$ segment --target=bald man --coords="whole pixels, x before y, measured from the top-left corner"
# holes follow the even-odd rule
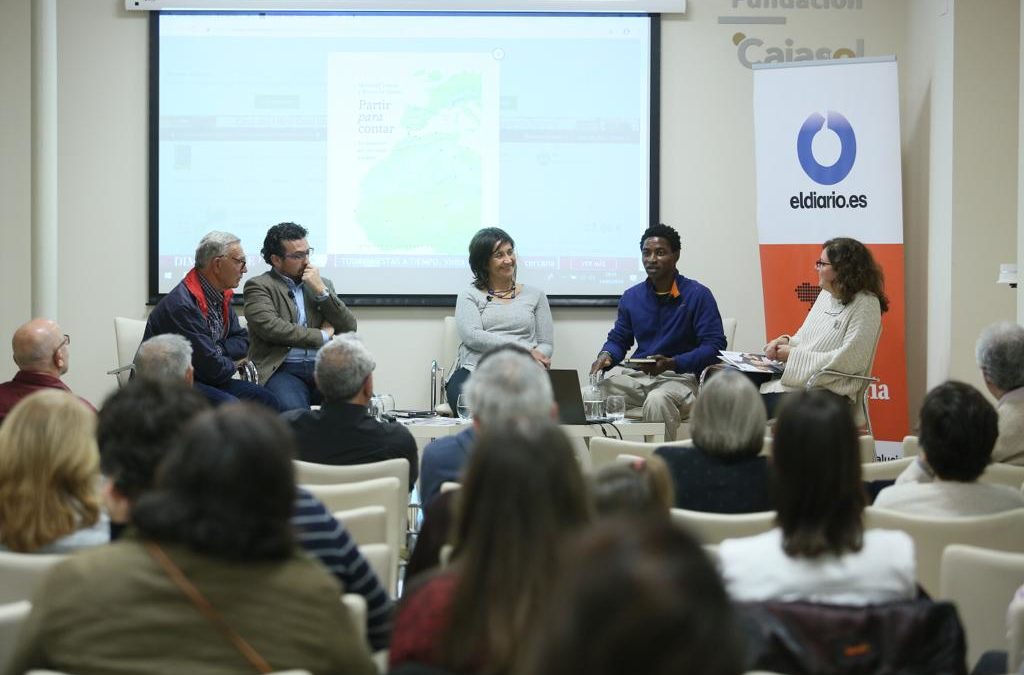
[[[12,340],[13,358],[19,370],[11,381],[0,384],[0,423],[20,400],[37,391],[50,388],[71,391],[59,378],[68,371],[70,336],[63,334],[58,324],[48,319],[36,318],[17,328]],[[96,410],[87,400],[81,399],[91,410]]]

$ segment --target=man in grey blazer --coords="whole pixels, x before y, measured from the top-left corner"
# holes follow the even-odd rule
[[[286,222],[270,227],[260,253],[273,269],[247,281],[244,287],[244,309],[251,341],[249,358],[257,367],[260,383],[276,394],[284,410],[305,409],[321,400],[313,375],[316,352],[337,333],[356,331],[356,318],[338,297],[330,280],[322,279],[317,268],[309,262],[313,250],[308,246],[306,229],[294,223]]]

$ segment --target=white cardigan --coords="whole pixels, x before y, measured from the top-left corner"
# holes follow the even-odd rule
[[[822,290],[801,327],[789,340],[790,351],[781,379],[768,382],[761,386],[761,392],[779,392],[803,389],[812,375],[823,369],[830,369],[849,374],[865,374],[869,367],[881,326],[881,311],[878,297],[868,292],[858,293],[849,304],[844,305],[827,291]],[[825,375],[815,380],[817,385],[853,400],[863,383],[852,379]]]

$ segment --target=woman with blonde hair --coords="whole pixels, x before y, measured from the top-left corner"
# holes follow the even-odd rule
[[[109,527],[99,508],[99,459],[95,435],[96,416],[78,398],[64,391],[46,390],[28,396],[16,405],[0,427],[0,549],[23,553],[60,553],[105,543],[109,540]]]

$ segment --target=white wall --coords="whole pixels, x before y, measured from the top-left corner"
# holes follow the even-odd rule
[[[738,317],[737,346],[755,349],[765,340],[755,226],[751,72],[739,63],[734,35],[760,36],[769,47],[793,39],[795,46],[852,48],[863,39],[865,56],[897,54],[901,70],[901,116],[906,184],[908,339],[912,409],[923,394],[927,361],[928,332],[920,327],[937,315],[951,317],[970,311],[972,318],[955,340],[960,350],[975,325],[1007,312],[985,282],[952,298],[948,307],[929,307],[929,206],[936,194],[927,178],[933,168],[929,148],[940,128],[932,120],[935,88],[931,80],[939,49],[935,31],[941,28],[930,7],[943,0],[863,0],[861,10],[767,10],[733,6],[733,0],[689,0],[687,16],[666,16],[662,22],[661,219],[681,229],[684,247],[680,270],[712,287],[724,314]],[[60,292],[59,321],[73,337],[70,387],[98,402],[114,383],[102,372],[114,365],[112,316],[144,317],[146,310],[147,16],[124,11],[121,0],[59,0],[60,253],[56,262]],[[0,268],[4,302],[0,318],[1,337],[29,318],[28,202],[30,117],[28,45],[30,0],[3,0],[0,6],[0,223],[10,247]],[[428,361],[440,355],[441,318],[448,309],[358,309],[361,331],[378,358],[377,389],[395,394],[401,406],[421,406],[427,401]],[[556,309],[556,367],[587,368],[614,318],[614,309]],[[993,278],[999,259],[1015,248],[1015,221],[993,216],[982,223],[990,237],[963,237],[956,242],[958,256]],[[992,46],[980,33],[985,24],[979,11],[977,31],[964,30],[956,55],[983,65]],[[964,208],[988,195],[986,167],[976,164],[956,177],[975,201],[963,201]],[[720,24],[720,17],[786,15],[786,26]],[[1016,63],[1016,15],[1001,7],[994,23],[1013,23],[1014,31],[1002,27]],[[1010,102],[996,95],[989,104],[1010,107],[1016,122],[1016,84]],[[0,378],[15,370],[8,359],[0,359]],[[979,8],[994,0],[959,0]],[[1014,137],[1012,179],[1016,186]]]

